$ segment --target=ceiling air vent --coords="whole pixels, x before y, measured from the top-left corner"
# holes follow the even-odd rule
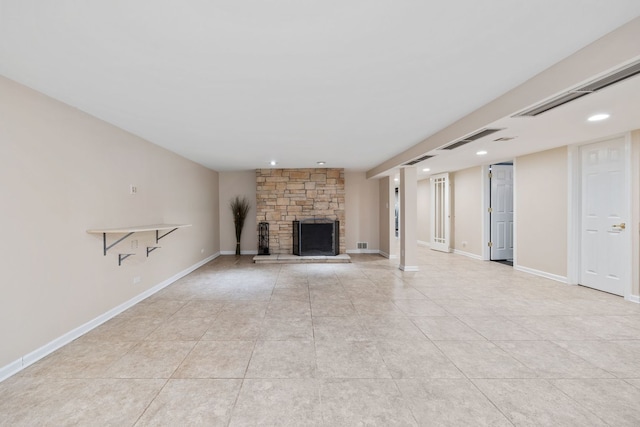
[[[405,166],[409,166],[414,165],[420,162],[428,159],[433,157],[435,156],[430,155],[426,155],[419,158],[413,160],[402,165]]]
[[[487,129],[484,129],[463,138],[440,148],[444,150],[451,150],[459,147],[494,133],[503,130],[502,128],[491,128]]]
[[[589,94],[605,88],[609,86],[634,76],[640,74],[640,61],[637,61],[602,77],[596,80],[569,91],[543,103],[516,114],[511,117],[533,117],[557,107]]]

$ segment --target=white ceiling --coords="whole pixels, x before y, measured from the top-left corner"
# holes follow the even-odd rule
[[[194,0],[125,0],[95,1],[0,0],[0,74],[40,91],[217,171],[265,168],[272,159],[281,167],[314,167],[321,159],[327,166],[366,171],[414,145],[640,14],[640,0],[539,0],[526,2],[507,0],[408,1]],[[527,119],[510,119],[496,124],[519,138],[503,144],[486,143],[490,154],[480,161],[474,153],[480,141],[428,162],[434,171],[456,169],[594,137],[601,133],[620,131],[610,123],[584,124],[584,118],[600,101],[622,106],[614,92],[638,106],[640,95],[638,77],[562,108],[580,124],[568,127],[553,111],[544,115],[549,127],[560,126],[551,138],[544,134],[545,146],[540,145],[540,126],[527,126]],[[626,117],[637,108],[612,111],[612,119],[625,116],[625,126],[640,128],[640,117]]]
[[[428,154],[438,156],[416,164],[419,178],[437,173],[457,170],[482,164],[491,164],[514,160],[515,157],[561,146],[594,141],[621,134],[630,130],[640,129],[640,74],[629,79],[534,117],[506,117],[488,124],[487,128],[504,129],[500,131],[451,151],[445,150],[431,150]],[[591,115],[605,113],[611,116],[606,120],[591,123],[587,120]],[[514,137],[508,141],[494,141],[502,137]],[[486,150],[487,154],[480,157],[475,153]],[[426,167],[430,171],[423,171]]]

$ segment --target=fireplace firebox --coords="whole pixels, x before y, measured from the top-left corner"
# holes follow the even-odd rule
[[[310,219],[299,221],[293,221],[293,254],[301,256],[334,256],[339,255],[339,221],[323,219]]]

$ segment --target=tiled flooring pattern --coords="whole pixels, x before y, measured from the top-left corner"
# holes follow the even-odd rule
[[[515,271],[504,265],[420,249],[420,273],[402,273],[395,262],[373,255],[355,255],[352,264],[253,265],[249,258],[221,257],[11,378],[0,384],[0,425],[116,425],[120,426],[177,425],[406,426],[640,426],[640,306],[607,294],[580,287],[573,287]]]

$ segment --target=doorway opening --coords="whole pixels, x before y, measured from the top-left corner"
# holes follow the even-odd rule
[[[513,267],[514,263],[514,171],[513,162],[502,162],[504,163],[494,164],[489,166],[488,181],[488,199],[489,205],[487,211],[489,228],[488,259],[497,262]]]
[[[399,205],[400,207],[399,200],[399,188],[397,187],[396,186],[395,191],[394,209],[395,221],[395,237],[399,239]]]

